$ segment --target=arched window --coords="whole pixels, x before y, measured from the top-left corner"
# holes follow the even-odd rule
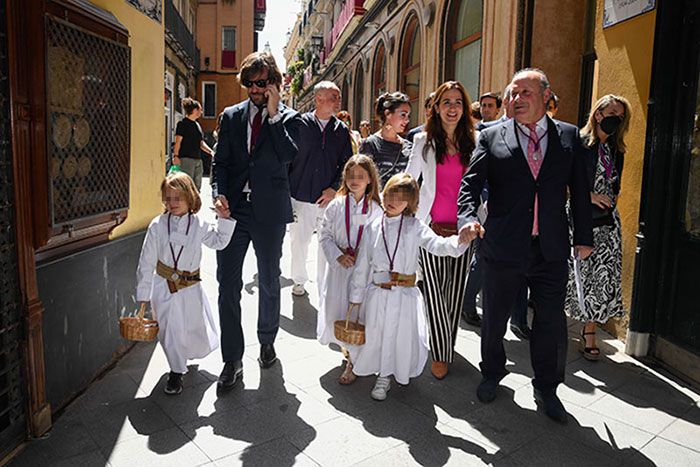
[[[373,76],[373,87],[372,89],[373,93],[372,98],[373,102],[381,94],[387,91],[386,76],[386,50],[382,41],[380,43],[375,52]]]
[[[353,105],[353,112],[352,117],[353,125],[359,125],[359,123],[363,118],[363,96],[365,91],[364,86],[364,71],[362,61],[360,59],[355,76],[355,89]]]
[[[374,115],[374,104],[379,95],[387,91],[387,87],[386,70],[387,66],[386,53],[386,49],[383,42],[380,42],[375,52],[374,65],[372,76],[372,91],[371,106],[372,110],[369,114]],[[378,127],[379,123],[376,116],[370,120],[373,129]]]
[[[405,30],[401,52],[401,90],[408,95],[411,107],[411,117],[410,128],[416,127],[421,119],[421,106],[419,102],[421,53],[422,45],[421,36],[417,17],[414,14],[408,22]]]
[[[447,34],[448,41],[446,45],[447,49],[447,66],[446,75],[447,79],[455,79],[461,82],[467,90],[472,100],[478,99],[480,92],[480,72],[483,5],[483,0],[452,0],[448,17]]]
[[[347,110],[349,101],[349,84],[350,78],[349,73],[343,77],[341,92],[341,110]]]

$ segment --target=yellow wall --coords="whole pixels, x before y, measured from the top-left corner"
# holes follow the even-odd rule
[[[627,146],[620,198],[618,204],[622,223],[623,261],[623,275],[622,279],[624,308],[629,311],[630,307],[633,281],[636,241],[635,236],[638,229],[638,224],[647,118],[646,108],[650,89],[654,35],[656,16],[655,10],[606,29],[602,29],[602,17],[604,0],[598,0],[595,37],[595,49],[598,59],[595,88],[593,102],[604,95],[612,93],[621,95],[627,98],[631,105],[631,114],[630,131],[625,139]],[[627,327],[628,316],[613,323],[619,332]],[[621,337],[625,334],[618,332]]]
[[[112,239],[144,229],[153,217],[159,213],[162,208],[160,200],[159,187],[164,174],[165,161],[164,144],[165,133],[164,114],[164,27],[123,0],[91,0],[95,5],[112,13],[129,31],[129,45],[131,49],[131,155],[130,206],[127,220],[113,232]]]

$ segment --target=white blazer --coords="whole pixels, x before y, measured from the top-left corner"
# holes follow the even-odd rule
[[[422,174],[423,180],[420,188],[419,203],[418,210],[416,214],[417,218],[422,220],[427,224],[431,223],[430,214],[434,202],[436,190],[436,167],[437,163],[434,148],[429,145],[425,151],[425,160],[423,157],[423,152],[427,142],[427,134],[425,131],[415,135],[412,150],[406,170],[416,181]],[[485,218],[484,206],[482,202],[479,214]],[[479,132],[475,132],[475,139],[478,139]]]
[[[436,159],[434,149],[430,146],[426,149],[425,160],[423,157],[423,153],[427,140],[427,133],[423,131],[414,136],[412,151],[409,160],[406,170],[417,182],[421,174],[423,178],[420,190],[419,205],[416,217],[428,224],[430,223],[430,214],[435,197],[436,187]]]

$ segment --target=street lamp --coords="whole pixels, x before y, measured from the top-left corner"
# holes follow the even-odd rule
[[[323,47],[323,37],[321,36],[314,35],[311,39],[311,45],[313,49],[316,54],[319,54]]]

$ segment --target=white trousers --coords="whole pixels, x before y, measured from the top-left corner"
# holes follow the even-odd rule
[[[292,205],[295,217],[295,221],[290,226],[291,253],[292,253],[291,261],[292,279],[295,284],[304,284],[309,280],[306,266],[309,247],[314,231],[320,232],[321,224],[325,209],[314,203],[310,203],[298,201],[292,198]],[[317,252],[317,275],[316,279],[320,296],[322,288],[322,282],[325,274],[326,264],[326,260],[322,248],[318,245]],[[318,243],[318,235],[316,241]]]

